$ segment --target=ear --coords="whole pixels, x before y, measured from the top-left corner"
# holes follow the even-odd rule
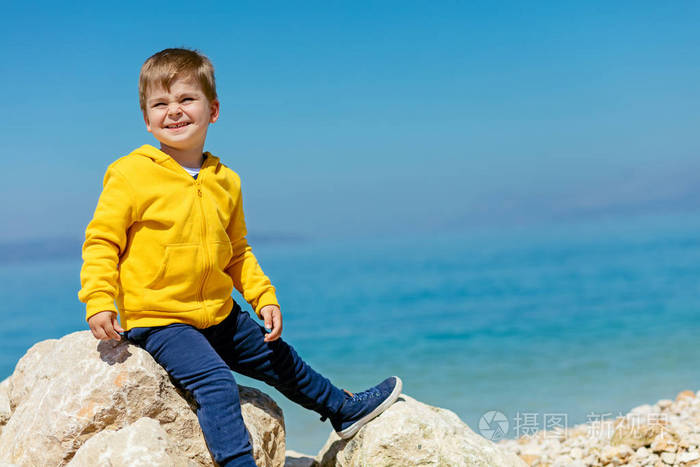
[[[220,104],[218,100],[219,99],[214,99],[210,104],[210,123],[214,123],[218,120],[220,111]]]
[[[144,110],[143,115],[144,120],[148,132],[152,132],[152,129],[146,112]]]

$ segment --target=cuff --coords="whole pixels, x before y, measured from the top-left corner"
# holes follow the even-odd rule
[[[86,307],[86,321],[90,319],[94,315],[100,312],[105,311],[112,311],[118,314],[117,310],[114,303],[114,299],[106,293],[97,293],[92,296],[88,301]]]
[[[262,314],[261,316],[260,311],[264,306],[271,305],[275,305],[279,307],[276,295],[274,289],[269,289],[264,294],[260,296],[254,309],[257,316],[261,319],[263,319]]]

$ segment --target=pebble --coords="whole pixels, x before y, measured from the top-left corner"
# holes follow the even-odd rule
[[[579,447],[575,447],[571,449],[570,454],[571,458],[574,459],[581,459],[583,456],[583,450]]]
[[[661,460],[665,463],[671,465],[675,464],[674,463],[676,458],[676,453],[664,452],[662,453],[661,454]]]
[[[700,452],[696,451],[691,451],[693,452],[685,452],[678,455],[677,460],[678,462],[683,463],[687,463],[700,459]]]
[[[518,455],[531,467],[581,467],[585,466],[598,467],[609,467],[623,465],[634,467],[682,467],[696,465],[700,467],[700,391],[695,392],[686,390],[681,392],[673,399],[662,399],[652,405],[647,404],[636,407],[623,417],[611,421],[605,428],[608,432],[602,435],[600,427],[584,424],[571,427],[553,437],[553,432],[540,432],[514,440],[507,439],[499,442],[501,447]],[[616,429],[630,431],[630,424],[640,426],[655,437],[648,439],[643,438],[644,445],[611,444],[612,439],[624,443],[626,439],[620,435],[613,437]],[[652,425],[657,425],[652,433],[648,428]]]
[[[657,405],[663,410],[667,409],[672,406],[673,402],[672,400],[668,399],[662,399],[657,402]]]

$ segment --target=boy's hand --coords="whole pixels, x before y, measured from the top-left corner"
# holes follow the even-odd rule
[[[105,340],[114,339],[118,341],[121,340],[121,336],[116,332],[124,332],[117,320],[117,313],[108,310],[97,313],[89,318],[88,323],[93,334],[96,339]]]
[[[282,315],[279,307],[275,305],[265,305],[260,311],[265,323],[265,328],[272,330],[264,336],[264,341],[267,342],[274,341],[280,337],[282,330]]]

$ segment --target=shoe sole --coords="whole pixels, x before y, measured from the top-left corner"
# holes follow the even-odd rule
[[[367,423],[382,413],[396,401],[402,392],[402,380],[396,376],[397,382],[391,394],[378,406],[371,412],[344,430],[336,432],[341,439],[347,439],[353,436]]]

